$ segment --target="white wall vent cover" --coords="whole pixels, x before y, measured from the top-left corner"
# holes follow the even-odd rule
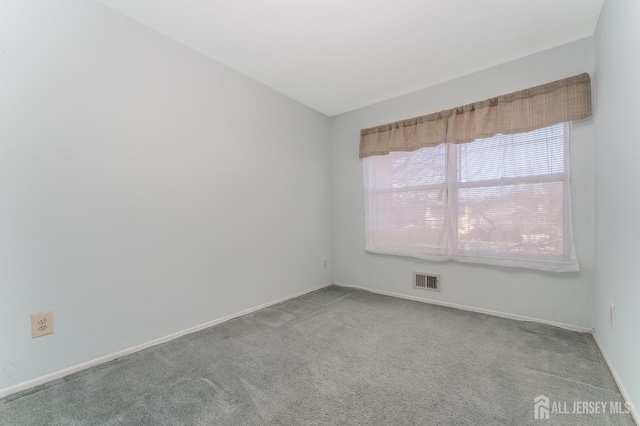
[[[414,287],[417,288],[430,290],[435,291],[440,291],[440,275],[429,274],[414,272]]]

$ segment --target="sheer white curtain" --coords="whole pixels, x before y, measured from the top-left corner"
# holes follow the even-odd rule
[[[363,159],[365,188],[366,249],[371,252],[415,257],[436,260],[450,260],[532,268],[550,271],[578,271],[578,265],[573,244],[570,211],[569,159],[570,149],[570,123],[563,123],[527,132],[508,135],[499,135],[462,144],[441,144],[412,151],[370,156]]]

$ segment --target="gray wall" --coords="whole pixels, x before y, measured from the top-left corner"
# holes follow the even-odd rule
[[[331,280],[331,267],[323,268],[323,259],[330,259],[331,244],[328,118],[220,65],[92,1],[78,1],[2,1],[0,9],[0,389],[311,288]],[[56,334],[31,340],[29,315],[45,310],[54,310]]]
[[[637,410],[640,406],[640,268],[638,242],[640,238],[640,149],[640,107],[637,100],[640,90],[640,57],[639,53],[640,29],[640,3],[636,0],[605,0],[596,31],[595,114],[596,152],[596,257],[593,305],[593,315],[596,334],[615,369],[622,379]],[[609,302],[616,305],[616,328],[612,329],[609,323]]]
[[[484,266],[450,262],[443,263],[367,253],[364,248],[364,202],[362,164],[358,156],[359,134],[360,129],[434,112],[545,83],[584,72],[593,73],[593,40],[588,38],[429,88],[334,117],[331,122],[333,195],[334,255],[334,281],[467,306],[586,327],[591,326],[590,309],[590,289],[593,272],[593,162],[594,143],[592,119],[574,124],[572,146],[572,195],[575,243],[581,269],[579,273],[547,273],[530,270]],[[413,270],[441,274],[442,292],[436,293],[411,288]]]

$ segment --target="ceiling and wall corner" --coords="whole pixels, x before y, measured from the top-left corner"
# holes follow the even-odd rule
[[[103,4],[296,100],[329,116],[335,115],[421,89],[592,35],[604,0],[447,0],[304,0],[240,0],[230,1],[186,0],[98,0]]]

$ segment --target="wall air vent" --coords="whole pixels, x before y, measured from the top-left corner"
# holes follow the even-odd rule
[[[420,273],[414,272],[414,287],[417,288],[430,290],[435,291],[440,291],[440,277],[439,275]]]

